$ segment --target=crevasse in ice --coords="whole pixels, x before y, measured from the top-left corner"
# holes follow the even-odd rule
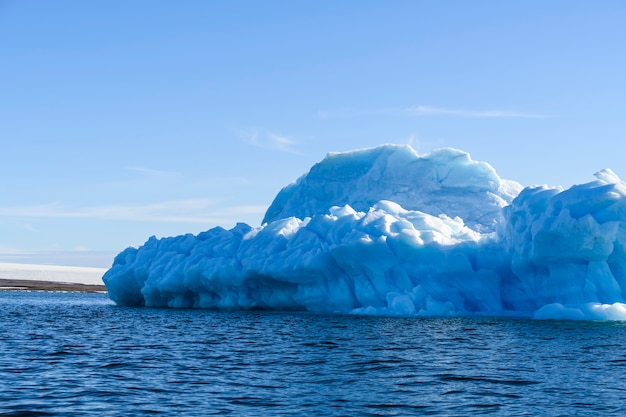
[[[596,180],[564,190],[545,186],[526,187],[500,178],[490,164],[473,161],[467,153],[453,149],[442,149],[420,156],[410,146],[386,145],[375,148],[331,154],[278,194],[258,228],[239,223],[232,229],[215,228],[199,234],[148,240],[142,247],[123,250],[103,278],[111,299],[120,305],[188,308],[261,309],[303,309],[311,311],[388,315],[442,316],[449,315],[499,315],[544,318],[583,319],[626,319],[626,185],[609,169],[596,173]]]

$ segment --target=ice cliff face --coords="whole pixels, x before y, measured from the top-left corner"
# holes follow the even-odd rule
[[[570,188],[564,191],[559,188],[537,187],[527,187],[504,211],[505,217],[499,237],[509,256],[513,275],[520,281],[516,291],[521,291],[531,300],[536,308],[542,308],[537,315],[541,317],[583,318],[587,317],[626,319],[626,307],[623,303],[626,297],[626,186],[612,171],[607,169],[595,174],[597,180]]]
[[[540,318],[593,318],[626,319],[626,214],[626,186],[609,169],[596,174],[598,180],[565,190],[543,187],[522,188],[517,182],[501,180],[489,164],[472,161],[467,153],[447,148],[422,156],[408,146],[388,145],[376,148],[329,155],[305,175],[281,191],[267,211],[262,227],[240,224],[228,231],[218,227],[199,234],[160,239],[150,238],[141,248],[130,248],[120,253],[103,279],[111,297],[117,304],[160,307],[245,309],[252,308],[287,309],[367,314],[432,315],[460,315],[475,314],[533,316]]]

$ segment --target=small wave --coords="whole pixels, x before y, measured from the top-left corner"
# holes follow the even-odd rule
[[[509,385],[514,386],[522,386],[539,384],[540,382],[535,381],[523,380],[518,380],[498,379],[482,377],[463,376],[459,376],[450,374],[444,374],[436,376],[442,381],[448,381],[471,382],[475,382],[495,384]]]

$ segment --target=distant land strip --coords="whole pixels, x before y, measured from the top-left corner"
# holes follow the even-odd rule
[[[0,291],[36,291],[59,292],[77,292],[94,293],[107,292],[106,287],[102,285],[57,282],[33,280],[4,279],[0,278]]]

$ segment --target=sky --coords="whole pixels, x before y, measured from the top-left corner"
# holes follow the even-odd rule
[[[608,167],[626,179],[626,2],[621,0],[484,1],[240,1],[0,0],[0,261],[102,267],[111,266],[114,255],[129,246],[139,246],[154,234],[158,237],[200,232],[215,226],[230,228],[238,221],[258,226],[267,207],[281,188],[295,180],[328,153],[394,143],[410,144],[421,154],[446,146],[468,151],[474,160],[490,162],[500,176],[526,185],[541,184],[569,186],[592,180],[595,172]]]

